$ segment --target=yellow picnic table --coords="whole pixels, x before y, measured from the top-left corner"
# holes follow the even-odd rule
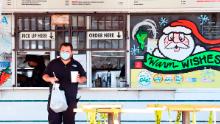
[[[190,112],[206,111],[211,110],[209,111],[220,110],[220,105],[203,105],[199,104],[201,105],[195,104],[149,104],[148,103],[147,108],[166,108],[166,110],[171,111],[177,111],[182,113],[182,124],[190,124]]]
[[[78,108],[76,108],[72,111],[77,112],[83,112],[87,113],[87,117],[89,116],[88,120],[90,124],[96,124],[98,120],[95,120],[97,113],[104,113],[108,115],[106,124],[120,124],[121,122],[121,113],[133,113],[131,114],[140,113],[154,113],[156,111],[163,111],[166,109],[162,108],[155,108],[157,109],[151,108],[144,108],[146,109],[138,108],[128,108],[122,109],[122,105],[118,104],[83,104]]]
[[[90,117],[88,118],[90,122],[90,124],[95,124],[97,123],[96,118],[97,113],[102,113],[107,114],[107,123],[110,124],[120,124],[120,112],[122,105],[114,104],[83,104],[85,105],[81,105],[80,108],[76,109],[74,109],[74,112],[86,112]]]

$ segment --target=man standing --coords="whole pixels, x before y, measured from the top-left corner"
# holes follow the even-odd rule
[[[74,108],[76,108],[77,101],[77,95],[78,83],[82,84],[82,83],[86,82],[86,73],[80,63],[73,59],[73,49],[72,44],[68,43],[62,43],[60,46],[60,58],[55,59],[50,62],[45,70],[43,77],[43,78],[46,82],[50,82],[52,84],[56,82],[60,84],[60,90],[64,90],[68,106],[68,108],[65,112],[56,113],[49,107],[50,103],[51,91],[52,85],[50,88],[50,93],[48,103],[48,111],[49,115],[48,118],[49,124],[61,124],[63,119],[63,124],[75,124],[75,114],[73,111]],[[77,71],[78,73],[77,82],[72,82],[71,79],[71,73]]]

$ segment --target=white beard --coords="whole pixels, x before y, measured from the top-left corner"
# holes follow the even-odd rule
[[[189,41],[188,47],[186,48],[170,49],[164,48],[166,47],[164,43],[165,38],[169,36],[167,35],[162,35],[159,40],[158,45],[160,53],[162,53],[163,56],[171,59],[174,60],[182,61],[183,60],[192,54],[193,51],[195,46],[194,39],[189,35],[185,35]]]

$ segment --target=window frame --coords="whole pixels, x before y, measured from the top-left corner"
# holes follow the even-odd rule
[[[54,58],[59,54],[57,54],[59,50],[58,45],[58,41],[57,43],[55,38],[54,42],[54,46],[51,42],[51,47],[53,46],[53,48],[49,49],[19,49],[19,33],[23,31],[28,32],[28,31],[32,32],[41,31],[50,31],[55,32],[55,37],[57,32],[68,32],[69,36],[68,35],[68,39],[72,44],[72,39],[73,33],[77,33],[77,39],[78,39],[80,31],[85,33],[85,45],[82,49],[78,47],[73,50],[76,51],[76,54],[80,54],[82,53],[79,53],[84,51],[88,59],[87,61],[87,65],[88,81],[86,86],[90,88],[91,88],[92,80],[89,78],[91,78],[90,74],[92,73],[92,67],[90,66],[92,62],[91,59],[91,53],[94,51],[100,52],[104,51],[121,52],[125,53],[125,57],[124,55],[125,61],[127,57],[127,49],[126,51],[127,43],[127,14],[123,13],[110,13],[106,14],[102,13],[85,13],[87,14],[79,13],[16,13],[15,16],[15,48],[14,50],[16,55],[17,53],[18,52],[31,52],[31,51],[35,52],[39,51],[50,52],[50,58]],[[121,48],[117,48],[113,49],[111,48],[97,49],[91,48],[91,44],[90,42],[87,38],[87,31],[119,31],[119,30],[123,32],[123,47]],[[91,18],[94,17],[101,17],[101,16],[105,18],[106,19],[108,15],[109,16],[121,16],[123,19],[123,26],[118,27],[118,29],[106,29],[106,21],[105,21],[104,25],[105,29],[99,30],[100,29],[95,30],[90,28],[91,26]],[[64,15],[64,14],[69,16],[69,25],[64,28],[59,29],[51,25],[51,16],[54,15],[58,15],[60,14]],[[31,24],[32,18],[35,18],[35,23],[37,23],[37,19],[42,16],[49,17],[50,19],[50,26],[49,30],[42,30],[38,30],[38,26],[39,25],[35,24],[36,28],[36,30],[32,30]],[[30,30],[23,30],[22,26],[22,30],[19,30],[18,23],[20,17],[25,18],[30,18],[29,20],[29,24]],[[78,26],[79,20],[78,18],[84,17],[84,25],[85,27],[74,28],[73,25],[73,19],[74,15],[77,19],[77,23],[76,25]],[[17,74],[17,69],[15,64],[15,69],[16,73],[14,74]],[[24,24],[24,21],[21,21],[23,26]],[[44,29],[45,29],[45,24],[44,24],[43,28]],[[120,20],[116,22],[119,24]],[[17,83],[17,78],[15,78],[16,80],[16,85]],[[77,41],[77,44],[79,44],[79,41]],[[112,23],[114,22],[110,22],[113,27]]]

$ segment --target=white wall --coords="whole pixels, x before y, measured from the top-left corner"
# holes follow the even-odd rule
[[[220,89],[212,89],[208,90],[202,89],[183,90],[185,89],[173,90],[162,90],[164,91],[156,90],[122,90],[120,91],[116,89],[80,89],[78,96],[81,96],[81,100],[78,106],[88,103],[93,104],[109,103],[118,104],[122,104],[124,108],[138,108],[142,109],[146,108],[146,105],[152,103],[171,103],[182,104],[180,103],[189,104],[220,104]],[[39,88],[31,89],[24,89],[10,89],[0,90],[0,124],[8,123],[10,121],[10,123],[23,123],[27,124],[34,123],[47,123],[47,110],[46,108],[47,104],[48,90]],[[151,114],[122,114],[122,121],[128,121],[127,123],[123,122],[123,124],[132,123],[136,124],[141,123],[140,120],[144,123],[151,123],[149,121],[154,121],[154,113]],[[197,120],[202,121],[207,121],[209,116],[209,112],[198,112],[197,115]],[[86,121],[86,113],[78,113],[76,119],[76,120],[81,121]],[[167,112],[163,112],[162,120],[167,121],[169,120]],[[176,114],[174,111],[171,115],[172,120],[175,120]],[[217,120],[220,121],[220,113],[217,113]],[[77,124],[86,123],[84,122],[77,122]]]

